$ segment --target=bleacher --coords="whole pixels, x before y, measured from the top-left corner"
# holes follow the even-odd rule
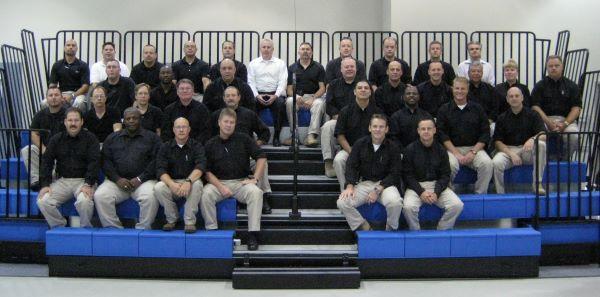
[[[570,31],[559,32],[556,40],[540,39],[532,32],[477,31],[470,34],[460,31],[408,31],[404,32],[346,31],[266,31],[262,35],[255,31],[162,31],[64,30],[49,38],[36,39],[32,31],[22,30],[22,48],[3,44],[0,93],[0,262],[48,262],[50,276],[96,277],[232,279],[234,288],[357,288],[363,278],[456,278],[537,277],[540,265],[598,263],[600,243],[600,193],[598,189],[600,108],[597,91],[600,71],[587,71],[587,49],[569,50]],[[428,59],[427,43],[439,39],[445,47],[443,59],[455,67],[466,58],[466,42],[478,39],[483,45],[483,57],[495,65],[497,82],[503,81],[500,65],[509,57],[519,61],[521,81],[530,87],[545,75],[544,62],[555,42],[554,52],[565,59],[565,75],[580,85],[584,104],[581,120],[581,149],[573,160],[549,158],[542,183],[549,194],[531,193],[532,165],[516,166],[505,172],[508,194],[468,194],[477,173],[462,167],[453,183],[466,189],[458,195],[465,205],[454,231],[406,231],[406,225],[401,218],[402,232],[370,231],[352,232],[336,206],[339,189],[338,180],[325,177],[320,149],[298,146],[296,166],[292,149],[267,146],[273,214],[263,215],[259,251],[248,251],[244,245],[247,234],[247,215],[232,198],[218,204],[219,231],[201,230],[194,234],[185,234],[181,231],[136,230],[131,228],[139,213],[138,205],[131,199],[119,205],[117,210],[127,229],[85,229],[72,227],[49,230],[36,205],[37,193],[28,189],[28,176],[18,151],[28,143],[28,125],[42,98],[51,65],[60,57],[65,39],[75,38],[79,45],[78,57],[92,63],[100,58],[100,45],[105,41],[114,41],[121,61],[131,67],[141,61],[141,47],[147,43],[155,44],[161,62],[171,63],[181,58],[184,41],[192,38],[198,45],[198,56],[212,65],[220,59],[220,43],[228,38],[236,43],[236,58],[246,64],[259,54],[258,45],[261,36],[274,39],[275,53],[289,65],[296,59],[298,45],[305,41],[313,43],[315,60],[323,64],[337,56],[337,46],[341,37],[350,36],[355,42],[355,55],[368,66],[381,56],[381,42],[385,37],[394,36],[399,40],[398,56],[408,62],[412,68]],[[385,224],[386,210],[380,203],[362,205],[359,210],[374,227],[381,229]],[[427,230],[442,216],[437,206],[423,205],[419,215]],[[72,200],[61,207],[61,211],[76,226],[76,213]],[[311,115],[301,111],[298,115],[299,132],[302,137]],[[161,208],[154,225],[159,226],[165,221]],[[270,113],[260,114],[266,124],[272,125]],[[203,229],[202,217],[198,215],[198,226]]]

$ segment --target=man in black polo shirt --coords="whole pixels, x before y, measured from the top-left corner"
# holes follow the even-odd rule
[[[247,70],[245,65],[241,62],[235,59],[235,43],[231,41],[227,40],[222,42],[222,48],[221,53],[223,57],[223,60],[211,66],[209,73],[209,77],[212,82],[216,80],[221,77],[220,67],[221,69],[220,63],[225,59],[229,59],[233,61],[235,65],[235,77],[241,79],[245,83],[247,83]]]
[[[430,67],[429,65],[433,62],[439,62],[443,70],[443,74],[442,79],[447,85],[452,85],[453,81],[456,76],[453,68],[450,64],[445,62],[441,60],[443,51],[443,47],[440,41],[435,40],[429,43],[429,54],[430,60],[418,65],[413,80],[413,85],[418,85],[422,83],[430,80],[430,76],[429,71]]]
[[[520,89],[523,95],[523,107],[531,107],[531,97],[529,89],[527,86],[519,82],[518,78],[519,74],[519,66],[514,59],[510,59],[503,65],[503,69],[505,80],[505,82],[496,85],[494,89],[496,98],[496,101],[498,105],[498,113],[499,115],[511,109],[511,107],[508,103],[506,98],[508,90],[512,87],[516,87]]]
[[[37,112],[34,116],[29,129],[41,129],[50,131],[32,131],[30,135],[31,144],[26,146],[21,149],[21,157],[31,177],[31,183],[30,188],[33,190],[39,190],[39,177],[40,155],[44,153],[50,137],[60,132],[65,130],[64,120],[66,109],[63,104],[61,92],[57,86],[49,86],[46,97],[48,107]]]
[[[193,82],[194,90],[193,99],[197,101],[202,101],[202,96],[206,87],[210,84],[209,71],[210,66],[205,62],[196,57],[197,49],[195,42],[191,40],[184,43],[184,52],[185,56],[180,60],[172,64],[172,68],[174,73],[174,79],[178,81],[184,78],[188,79]]]
[[[347,58],[352,58],[355,62],[356,76],[361,79],[366,79],[366,68],[364,62],[356,59],[352,57],[353,47],[353,41],[349,37],[345,37],[340,40],[339,49],[340,56],[328,62],[325,68],[326,69],[325,82],[327,86],[335,79],[343,77],[343,71],[342,61]]]
[[[141,124],[142,128],[143,128],[156,133],[160,136],[161,134],[161,127],[163,124],[163,113],[158,107],[154,106],[149,103],[150,93],[150,85],[143,83],[141,83],[135,86],[135,101],[133,106],[139,110],[141,114]]]
[[[62,93],[63,103],[77,107],[84,111],[87,110],[86,94],[87,94],[90,82],[90,76],[89,67],[87,63],[78,59],[76,55],[78,49],[77,42],[72,39],[65,41],[64,50],[64,58],[54,63],[51,69],[49,81],[49,86],[58,86]],[[44,101],[42,105],[46,104]]]
[[[345,216],[351,230],[372,230],[369,224],[360,214],[356,208],[366,203],[372,203],[379,202],[386,208],[387,216],[386,230],[397,230],[402,209],[402,198],[396,186],[400,173],[400,151],[394,143],[385,137],[388,130],[387,117],[381,114],[374,114],[371,118],[368,129],[371,134],[362,137],[355,142],[347,162],[347,169],[345,173],[346,181],[345,188],[339,196],[337,206]]]
[[[342,77],[332,81],[328,86],[326,97],[326,112],[330,119],[321,126],[321,148],[325,165],[325,174],[329,177],[335,177],[336,175],[333,165],[333,160],[337,147],[337,141],[334,132],[338,115],[341,109],[351,103],[355,100],[354,89],[358,80],[356,70],[356,60],[350,57],[344,59],[341,64],[342,70]]]
[[[210,114],[205,105],[193,99],[194,85],[189,79],[182,79],[176,84],[179,100],[166,107],[164,112],[163,123],[161,130],[161,139],[164,141],[172,140],[174,136],[173,131],[173,123],[177,118],[182,117],[186,118],[189,121],[191,128],[190,136],[203,144],[210,138],[211,131]]]
[[[97,138],[100,143],[103,143],[107,136],[114,132],[118,131],[122,129],[121,116],[119,112],[114,108],[106,105],[106,89],[101,86],[96,86],[92,92],[92,101],[93,107],[84,114],[84,128],[93,133]]]
[[[424,118],[432,118],[428,112],[419,107],[420,99],[418,91],[416,87],[408,85],[404,93],[404,107],[393,114],[390,120],[390,124],[389,139],[393,141],[402,149],[411,143],[418,139],[417,126],[419,121]]]
[[[383,85],[387,81],[389,64],[394,61],[400,63],[402,72],[400,81],[405,84],[411,83],[411,70],[409,64],[396,56],[397,48],[397,42],[396,38],[390,36],[385,38],[383,41],[383,57],[373,62],[370,67],[369,74],[369,81],[375,90]]]
[[[444,147],[435,140],[436,128],[433,119],[421,119],[418,124],[419,139],[412,143],[405,149],[402,164],[403,177],[407,188],[404,198],[403,212],[410,230],[420,230],[419,217],[420,208],[423,203],[434,204],[445,211],[437,226],[438,230],[452,229],[464,206],[463,202],[449,187],[451,171],[450,169],[448,155]]]
[[[118,110],[120,115],[122,115],[124,110],[132,105],[134,100],[134,93],[135,83],[130,78],[121,76],[120,73],[120,66],[118,61],[114,60],[108,62],[106,67],[107,79],[98,84],[107,90],[107,106],[113,107]]]
[[[467,79],[463,77],[457,77],[454,81],[453,88],[452,88],[454,100],[441,106],[438,112],[437,123],[439,131],[439,138],[448,151],[451,170],[451,182],[457,174],[460,165],[467,166],[477,171],[477,180],[475,184],[475,192],[478,194],[486,194],[493,172],[493,165],[491,159],[485,151],[485,148],[490,139],[490,132],[488,119],[483,107],[472,101],[467,101],[468,87],[469,83]]]
[[[563,67],[562,57],[553,55],[547,58],[546,63],[546,67],[548,75],[534,86],[532,93],[532,109],[539,113],[549,132],[579,132],[577,121],[581,112],[582,101],[579,87],[574,82],[563,76]],[[566,154],[569,158],[572,152],[578,150],[579,138],[577,135],[563,135],[563,151],[571,150]]]
[[[469,85],[468,100],[475,102],[482,106],[488,118],[490,125],[491,135],[493,135],[493,124],[497,117],[498,103],[496,99],[493,86],[483,81],[482,82],[483,69],[483,65],[476,61],[469,64]]]
[[[236,87],[241,92],[241,105],[253,111],[256,109],[254,96],[251,87],[243,80],[235,76],[236,70],[236,66],[233,60],[226,58],[219,63],[220,67],[220,76],[213,81],[207,88],[205,92],[203,102],[211,113],[225,107],[225,103],[223,99],[223,94],[225,89],[230,86]]]
[[[248,234],[247,243],[249,251],[258,249],[258,243],[257,236],[260,230],[262,204],[263,200],[263,193],[257,185],[261,177],[267,160],[265,154],[252,138],[245,134],[235,132],[236,122],[236,112],[228,108],[224,108],[219,115],[219,124],[220,130],[219,135],[212,138],[208,141],[205,147],[207,158],[207,167],[206,178],[209,184],[205,187],[201,203],[201,209],[207,231],[217,229],[216,203],[226,198],[233,197],[240,202],[247,204],[248,220]],[[250,157],[256,161],[256,166],[253,173],[250,169]]]
[[[83,123],[82,112],[74,107],[67,109],[64,124],[66,131],[60,132],[52,137],[48,143],[48,147],[43,157],[41,176],[41,189],[38,195],[37,206],[46,219],[51,228],[66,226],[66,220],[57,208],[64,203],[76,197],[75,207],[80,217],[80,227],[92,227],[90,220],[93,216],[94,208],[93,196],[94,188],[98,178],[100,153],[99,143],[92,133],[82,129]],[[57,181],[52,182],[52,173],[56,163],[56,172],[59,177]]]
[[[164,111],[165,107],[178,100],[176,84],[173,81],[174,74],[173,73],[172,67],[168,65],[165,65],[160,68],[159,74],[160,84],[151,90],[150,95],[150,104],[154,105]]]
[[[145,83],[149,85],[153,88],[158,86],[160,82],[159,73],[160,70],[163,65],[157,61],[157,56],[156,49],[152,44],[148,44],[143,47],[143,60],[132,68],[130,77],[136,84]]]
[[[364,136],[369,134],[369,125],[372,114],[383,113],[371,99],[372,90],[367,80],[362,80],[357,82],[354,93],[356,97],[355,101],[341,110],[335,127],[335,136],[342,149],[335,156],[333,162],[333,166],[338,180],[340,184],[340,191],[344,190],[346,182],[345,177],[346,167],[346,163],[355,141]]]
[[[432,61],[429,65],[428,74],[430,75],[428,80],[418,85],[418,89],[421,97],[420,103],[420,107],[427,111],[429,113],[435,118],[437,117],[437,112],[440,106],[452,100],[451,86],[442,79],[445,71],[442,65],[439,61]]]
[[[156,159],[156,164],[157,176],[160,180],[154,187],[155,197],[164,209],[167,222],[163,227],[163,231],[170,231],[174,229],[179,216],[179,211],[174,199],[183,198],[186,200],[184,208],[184,226],[185,233],[194,233],[196,230],[196,216],[202,194],[203,184],[200,178],[206,170],[206,159],[204,148],[200,143],[189,137],[190,131],[189,122],[184,118],[179,118],[175,120],[173,128],[175,136],[174,139],[162,145]]]
[[[495,134],[493,138],[497,152],[493,159],[494,171],[494,182],[497,193],[501,194],[505,193],[504,180],[504,171],[514,166],[519,166],[523,164],[533,164],[534,168],[532,173],[533,187],[535,193],[536,172],[535,168],[538,167],[539,193],[545,195],[545,190],[541,183],[546,162],[546,145],[545,143],[546,135],[540,134],[546,131],[544,124],[539,114],[524,106],[523,104],[524,98],[521,90],[517,87],[513,87],[508,90],[506,99],[511,109],[503,113],[497,118]],[[539,138],[536,157],[535,137]]]
[[[137,109],[131,107],[124,110],[124,129],[108,136],[103,145],[102,154],[102,166],[106,179],[98,188],[95,195],[96,209],[103,227],[123,228],[116,212],[116,205],[130,198],[130,197],[140,204],[140,216],[135,229],[150,229],[155,218],[159,204],[154,195],[154,187],[156,183],[156,166],[155,159],[161,145],[160,138],[156,134],[141,127],[140,120],[141,115]]]
[[[376,89],[374,96],[376,105],[385,112],[385,114],[389,117],[404,106],[402,97],[407,86],[401,81],[402,74],[403,72],[401,63],[396,61],[388,62],[387,73],[387,80],[378,86],[380,87]]]
[[[299,60],[288,67],[288,73],[286,111],[288,119],[288,123],[292,126],[293,106],[293,88],[296,87],[296,99],[297,111],[301,109],[306,109],[310,110],[311,118],[306,139],[302,142],[309,147],[317,147],[322,118],[325,111],[324,101],[322,97],[325,93],[325,71],[322,65],[313,60],[313,49],[310,43],[305,42],[300,45],[298,52]],[[291,145],[291,138],[282,141],[286,145]]]

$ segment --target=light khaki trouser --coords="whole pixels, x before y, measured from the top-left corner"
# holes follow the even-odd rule
[[[257,186],[253,184],[248,184],[244,185],[240,182],[244,179],[236,179],[234,180],[221,180],[222,183],[231,190],[234,198],[238,201],[247,205],[248,221],[248,231],[260,231],[261,217],[263,201],[263,191]],[[216,203],[231,197],[223,197],[219,190],[213,184],[209,184],[204,187],[204,189],[201,201],[201,212],[205,222],[205,230],[213,230],[218,228],[216,207]]]
[[[311,117],[309,126],[308,130],[308,134],[313,134],[320,135],[321,120],[325,111],[325,106],[323,98],[315,98],[312,105],[310,109]],[[286,111],[290,127],[292,126],[293,106],[293,100],[291,96],[286,99]]]
[[[337,120],[330,120],[325,122],[321,128],[321,148],[324,161],[325,160],[331,160],[333,159],[338,147],[337,140],[334,133]]]
[[[575,134],[573,135],[563,135],[562,140],[563,144],[562,153],[566,152],[568,157],[571,158],[574,153],[579,150],[579,135]],[[580,132],[577,122],[573,122],[565,128],[564,132]],[[556,122],[564,122],[566,117],[561,116],[548,116],[548,118]],[[566,146],[568,142],[568,147]]]
[[[264,193],[271,193],[272,191],[270,185],[268,173],[268,162],[265,162],[265,165],[262,177],[259,177],[259,179],[257,185]],[[254,159],[250,159],[250,168],[253,173],[256,167],[256,162]]]
[[[334,159],[333,162],[333,166],[336,173],[336,176],[340,185],[340,191],[343,191],[345,188],[345,181],[346,183],[345,177],[347,158],[348,160],[349,155],[346,151],[342,149],[336,154]]]
[[[94,210],[94,204],[93,197],[89,197],[80,191],[85,182],[84,178],[60,178],[50,185],[50,193],[45,194],[42,198],[37,200],[37,204],[40,211],[46,219],[50,228],[61,227],[66,226],[67,221],[57,208],[74,197],[76,197],[75,207],[79,215],[81,227],[93,227],[90,221],[93,216]]]
[[[168,223],[176,223],[179,216],[178,206],[174,200],[182,198],[186,200],[184,207],[184,225],[196,225],[196,214],[197,214],[202,194],[203,185],[202,181],[198,180],[193,183],[188,197],[179,197],[174,195],[166,184],[161,181],[156,183],[154,187],[154,195],[160,204],[164,209],[165,216]],[[186,180],[183,179],[176,179],[175,182],[182,183]]]
[[[475,193],[479,194],[483,194],[487,193],[490,181],[493,175],[493,165],[492,161],[488,155],[484,150],[479,150],[475,156],[472,162],[466,165],[468,167],[472,169],[477,171],[477,179],[475,185]],[[452,153],[448,152],[449,157],[449,161],[451,169],[451,181],[453,181],[460,167],[458,160]],[[465,154],[473,147],[456,147],[461,154]]]
[[[534,168],[532,174],[532,182],[535,186],[536,176],[536,166],[538,169],[538,178],[541,184],[543,175],[543,174],[546,163],[546,143],[543,141],[539,141],[538,144],[539,147],[538,152],[538,158],[535,157],[535,147],[530,151],[524,151],[522,146],[507,146],[514,153],[520,156],[524,164],[533,164]],[[513,167],[514,166],[510,156],[502,152],[497,152],[492,160],[494,168],[494,182],[497,194],[501,194],[505,193],[504,171]]]
[[[155,180],[149,180],[141,184],[135,191],[131,192],[125,191],[119,188],[117,184],[107,179],[98,187],[95,194],[96,208],[103,227],[123,228],[116,212],[116,205],[130,198],[139,203],[140,209],[140,213],[138,222],[135,226],[136,229],[145,229],[150,230],[157,213],[159,204],[154,195]]]
[[[39,181],[40,159],[41,161],[40,154],[40,149],[35,145],[31,144],[26,146],[21,149],[21,158],[24,163],[26,170],[30,173],[31,179],[31,183]],[[31,166],[29,166],[29,162],[31,162]],[[30,153],[31,155],[31,160],[30,157]]]
[[[447,188],[440,194],[435,205],[444,210],[444,213],[437,225],[437,230],[445,230],[453,228],[456,220],[462,211],[464,206],[463,202],[459,198],[451,189]],[[410,230],[420,230],[419,213],[420,208],[423,202],[414,190],[408,188],[405,193],[403,210],[405,218],[409,226]],[[435,185],[435,181],[426,181],[418,183],[427,191],[434,192]]]

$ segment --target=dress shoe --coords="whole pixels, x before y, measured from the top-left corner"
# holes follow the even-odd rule
[[[304,142],[304,145],[308,147],[317,147],[319,143],[316,135],[314,134],[308,134]]]
[[[174,230],[176,224],[174,223],[167,223],[163,225],[162,230],[165,231],[170,231]]]
[[[270,197],[270,193],[265,193],[264,192],[263,197],[262,214],[271,214],[272,212],[272,210],[269,203]]]
[[[258,240],[255,234],[253,234],[257,232],[250,232],[248,233],[247,242],[247,249],[251,251],[257,250],[259,245],[258,242]]]
[[[195,225],[191,225],[190,223],[190,225],[186,224],[184,228],[184,232],[188,234],[195,233],[196,231],[196,227]]]
[[[325,160],[325,174],[326,176],[331,178],[336,177],[336,173],[334,168],[333,165],[333,161],[331,160]]]
[[[291,146],[292,144],[292,139],[290,138],[288,138],[282,141],[283,146],[284,145],[287,146]]]
[[[279,138],[280,137],[274,137],[273,141],[273,145],[274,147],[278,147],[282,145],[281,144]]]
[[[41,188],[39,181],[35,181],[30,184],[30,190],[34,192],[39,192],[39,191]]]
[[[543,185],[541,183],[538,187],[538,191],[540,196],[545,195],[546,195],[546,191]],[[534,184],[533,188],[533,192],[534,194],[536,193],[536,189]]]

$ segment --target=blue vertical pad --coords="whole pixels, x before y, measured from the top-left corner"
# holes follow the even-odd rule
[[[405,258],[428,258],[451,257],[451,231],[442,231],[428,230],[426,231],[414,231],[405,233]]]
[[[83,256],[93,256],[92,241],[92,233],[95,229],[87,228],[81,228],[59,227],[50,230],[46,232],[46,255],[60,255]]]
[[[368,231],[357,231],[358,241],[358,252],[359,258],[368,259],[402,258],[405,256],[405,232]]]
[[[142,230],[132,229],[123,229],[105,228],[96,230],[92,233],[93,251],[93,256],[110,256],[133,257],[138,257],[139,251],[138,237]]]
[[[185,235],[185,258],[199,258],[222,259],[231,259],[233,256],[233,240],[234,230],[213,230],[211,231],[199,231],[195,233]]]
[[[178,258],[185,258],[185,235],[182,229],[180,230],[168,232],[157,230],[144,230],[139,235],[139,256],[144,257]]]

